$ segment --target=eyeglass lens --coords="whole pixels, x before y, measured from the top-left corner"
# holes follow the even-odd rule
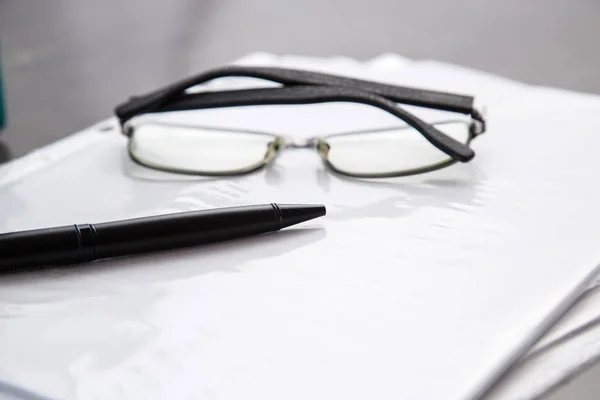
[[[277,136],[261,133],[163,123],[159,121],[145,121],[135,124],[129,144],[129,152],[135,160],[150,167],[182,172],[212,175],[245,173],[256,169],[269,162],[278,150],[280,144]],[[450,162],[451,158],[428,142],[420,133],[410,126],[405,125],[394,128],[332,135],[323,138],[327,151],[320,153],[337,171],[352,175],[368,175],[404,173],[430,168]],[[432,124],[447,135],[464,144],[468,144],[471,138],[469,121],[456,120],[439,122]]]

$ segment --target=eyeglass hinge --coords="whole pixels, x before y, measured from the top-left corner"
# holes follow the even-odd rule
[[[482,106],[476,107],[474,105],[471,111],[471,116],[475,121],[474,128],[474,132],[473,132],[475,136],[482,134],[486,131],[486,108]]]

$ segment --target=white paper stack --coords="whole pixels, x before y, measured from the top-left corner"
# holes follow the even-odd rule
[[[593,282],[600,259],[600,214],[596,212],[600,191],[594,180],[600,167],[600,101],[597,97],[525,85],[463,68],[427,61],[414,62],[389,54],[363,63],[344,58],[321,59],[253,54],[239,63],[306,68],[406,85],[471,94],[488,107],[489,131],[472,144],[478,156],[470,163],[415,177],[373,181],[344,179],[325,170],[315,153],[301,150],[284,153],[273,167],[247,176],[221,179],[185,177],[147,170],[130,162],[126,154],[125,142],[110,120],[0,168],[0,232],[76,223],[97,222],[144,215],[242,204],[322,202],[328,206],[328,217],[277,234],[202,247],[101,262],[85,267],[56,269],[1,277],[0,287],[0,377],[8,386],[55,398],[317,398],[450,399],[476,398],[485,394],[502,399],[536,397],[600,354],[600,335],[592,329],[598,315],[592,308],[600,302],[595,289],[589,289],[579,308],[546,336],[520,365],[518,378],[504,377]],[[189,113],[184,117],[210,125],[255,129],[301,136],[394,125],[399,122],[381,111],[358,105],[329,104],[309,106],[250,107]],[[410,108],[425,118],[437,118],[436,113]],[[215,87],[249,83],[222,80]]]

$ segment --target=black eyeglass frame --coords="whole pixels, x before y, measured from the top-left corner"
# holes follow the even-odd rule
[[[271,67],[226,66],[214,69],[183,80],[143,96],[133,97],[128,101],[116,107],[115,113],[119,120],[122,132],[130,138],[134,131],[128,123],[132,118],[145,114],[189,110],[258,105],[273,105],[288,104],[292,105],[340,102],[361,103],[379,108],[397,117],[416,130],[433,145],[451,158],[446,161],[421,168],[387,173],[348,173],[340,170],[330,163],[324,155],[328,143],[318,138],[314,144],[326,165],[334,171],[348,176],[370,178],[404,176],[418,174],[444,168],[457,162],[468,162],[476,155],[470,146],[473,139],[485,132],[486,123],[482,112],[475,107],[474,98],[470,96],[405,87],[309,71]],[[398,103],[470,115],[469,136],[464,144],[439,131],[434,125],[427,123],[400,107]],[[245,77],[266,80],[283,85],[278,87],[187,93],[189,88],[220,78]],[[130,151],[132,158],[138,163],[157,169],[186,174],[219,176],[240,174],[235,172],[211,173],[180,170],[172,168],[149,165],[137,159]],[[240,173],[253,172],[266,164]]]

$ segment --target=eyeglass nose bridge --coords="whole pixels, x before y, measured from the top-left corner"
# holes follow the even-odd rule
[[[289,137],[285,137],[283,140],[283,147],[286,149],[311,149],[317,147],[319,141],[318,137],[301,138]]]
[[[324,139],[320,137],[298,138],[290,137],[281,138],[283,143],[282,149],[315,149],[319,155],[323,160],[327,160],[330,147],[328,143],[326,143]]]

